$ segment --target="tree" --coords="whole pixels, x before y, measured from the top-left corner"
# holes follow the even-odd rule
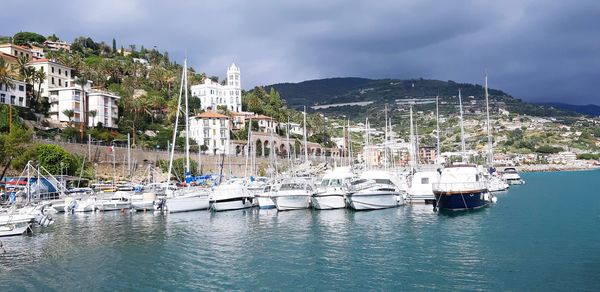
[[[16,33],[13,37],[13,43],[16,45],[24,45],[30,43],[36,43],[40,44],[44,42],[46,39],[45,37],[39,34],[32,32],[18,32],[20,33]]]
[[[37,95],[36,100],[35,99],[36,104],[40,101],[41,93],[41,88],[42,84],[46,78],[46,73],[42,70],[41,69],[35,71],[33,77],[34,83],[37,83],[38,85]]]
[[[0,133],[0,161],[4,166],[4,167],[0,176],[0,180],[2,180],[6,171],[8,167],[11,163],[13,159],[23,153],[28,145],[31,141],[33,134],[31,130],[27,130],[19,126],[16,126],[11,128],[8,134],[4,134]]]
[[[74,110],[67,110],[69,109],[65,110],[64,109],[63,114],[68,118],[69,122],[69,125],[72,126],[72,120],[74,116],[75,113]]]
[[[17,59],[17,68],[19,76],[21,80],[27,82],[31,79],[32,75],[32,71],[27,68],[34,68],[29,66],[29,58],[25,56],[19,56]]]
[[[47,40],[50,41],[55,42],[59,41],[58,35],[57,37],[55,34],[53,34],[49,36],[48,35]]]
[[[87,93],[85,90],[85,85],[87,85],[88,80],[85,73],[81,71],[81,77],[77,78],[74,82],[81,87],[81,91],[83,106],[83,119],[80,119],[80,138],[82,142],[84,138],[84,130],[87,129],[88,123],[88,114],[87,114],[89,109],[87,97]]]
[[[13,79],[12,80],[11,66],[5,62],[5,60],[0,58],[0,88],[2,87],[1,85],[6,85],[9,89],[14,90],[15,86]]]
[[[90,110],[89,113],[89,115],[92,119],[92,125],[96,125],[95,122],[95,118],[97,115],[97,110]]]
[[[118,52],[117,51],[116,41],[114,37],[112,40],[112,52],[114,53]]]
[[[12,163],[13,168],[18,169],[24,168],[29,160],[37,160],[41,166],[45,168],[48,172],[56,174],[61,172],[65,174],[71,175],[75,174],[79,164],[75,156],[68,152],[60,146],[51,144],[39,144],[34,147],[32,147],[21,153]]]

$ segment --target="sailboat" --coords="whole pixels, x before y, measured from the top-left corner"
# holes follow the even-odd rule
[[[487,79],[487,72],[485,75],[485,88],[486,110],[487,137],[487,144],[488,148],[487,159],[487,172],[485,172],[488,183],[488,188],[490,192],[494,192],[503,191],[509,188],[509,184],[502,179],[502,178],[496,171],[493,164],[493,145],[491,129],[491,124],[489,110],[488,77]]]
[[[413,123],[413,112],[411,106],[410,111],[410,138],[411,144],[409,149],[410,153],[410,182],[411,182],[407,192],[408,200],[412,203],[416,203],[433,204],[435,200],[432,185],[439,181],[440,173],[436,170],[423,170],[418,168],[417,148],[416,144],[419,141],[414,138]],[[439,152],[439,137],[438,139],[438,154]],[[437,104],[437,98],[436,100],[436,106]]]
[[[209,209],[209,190],[202,188],[194,188],[190,187],[191,177],[189,155],[189,136],[190,136],[188,124],[189,123],[188,98],[187,65],[187,58],[184,62],[184,68],[182,74],[180,93],[178,99],[178,103],[175,123],[173,133],[173,141],[170,156],[168,170],[168,176],[166,184],[166,196],[163,203],[160,206],[170,213],[204,210]],[[181,105],[181,100],[185,90],[185,127],[186,135],[185,139],[186,165],[185,170],[186,188],[175,190],[169,187],[171,183],[171,177],[176,139],[178,130],[177,130]]]
[[[476,165],[466,163],[466,150],[464,134],[464,123],[461,92],[459,88],[460,127],[461,133],[461,150],[462,162],[450,165],[441,170],[440,179],[438,183],[434,183],[432,187],[435,198],[434,206],[434,210],[445,210],[456,211],[477,209],[488,206],[492,202],[493,197],[488,190],[484,175]]]

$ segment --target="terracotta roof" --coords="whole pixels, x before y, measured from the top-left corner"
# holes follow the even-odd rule
[[[263,115],[256,115],[258,116],[253,116],[252,119],[259,119],[268,120],[272,120],[275,118]]]
[[[0,56],[4,57],[2,58],[6,57],[14,59],[17,59],[17,57],[10,54],[4,53],[5,52],[0,52]]]
[[[228,116],[220,114],[216,112],[207,111],[200,114],[196,115],[196,117],[201,118],[225,118],[225,119],[229,118]]]
[[[245,116],[248,114],[241,112],[231,112],[231,115],[236,116]]]
[[[44,62],[48,62],[50,61],[46,58],[39,58],[41,59],[36,59],[29,62],[32,63],[37,63]]]

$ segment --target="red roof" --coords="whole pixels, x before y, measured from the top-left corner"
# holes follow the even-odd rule
[[[257,119],[268,120],[272,120],[275,118],[263,115],[256,115],[258,116],[253,116],[252,119]]]
[[[225,119],[229,118],[228,116],[220,114],[216,112],[207,111],[197,115],[196,117],[203,118],[225,118]]]
[[[29,62],[32,63],[37,63],[44,62],[48,62],[50,61],[46,58],[39,58],[41,59],[36,59]]]
[[[0,52],[0,56],[5,57],[14,58],[12,59],[17,59],[17,57],[10,54],[4,53],[5,52]]]

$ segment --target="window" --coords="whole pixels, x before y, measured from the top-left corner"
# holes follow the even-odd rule
[[[213,126],[216,125],[216,119],[211,119],[213,123],[212,124]]]
[[[209,145],[210,141],[209,139],[204,139],[204,145],[207,146]]]
[[[51,80],[51,84],[55,85],[53,84],[55,84],[54,77],[52,77]]]
[[[18,88],[19,91],[24,91],[24,86],[23,85],[19,85]]]
[[[421,184],[427,184],[429,183],[429,179],[428,177],[424,177],[422,178],[421,179]]]
[[[62,74],[62,71],[59,67],[58,72],[59,75]]]
[[[210,133],[209,129],[204,129],[204,133],[203,131],[204,137],[207,137],[211,134]]]
[[[60,79],[58,79],[59,86],[62,86],[62,80]]]
[[[54,73],[55,69],[54,71],[54,67],[51,67],[51,73]]]
[[[2,103],[6,103],[5,94],[0,94],[0,102]]]
[[[15,97],[13,94],[10,99],[10,103],[13,104],[15,104]]]
[[[23,97],[19,97],[19,104],[23,104],[23,99],[24,101]]]
[[[68,70],[65,70],[64,72],[66,77],[68,77]]]

